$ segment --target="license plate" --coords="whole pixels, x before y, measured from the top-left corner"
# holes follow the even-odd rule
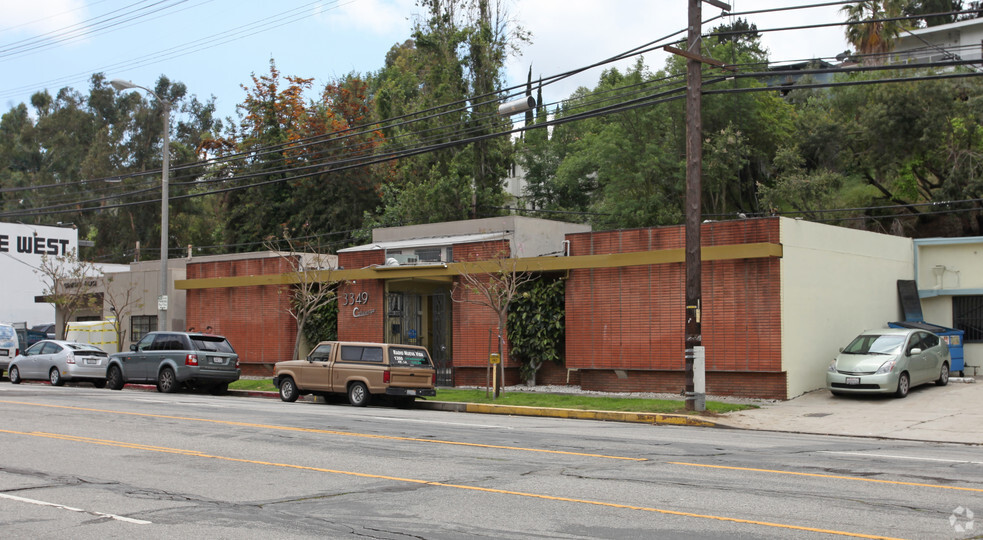
[[[858,377],[847,377],[845,382],[849,385],[859,385],[860,383],[860,378]]]
[[[0,355],[7,356],[9,355],[9,351],[6,349],[0,349]]]
[[[416,395],[416,391],[414,390],[407,390],[406,395],[414,396]]]
[[[226,358],[216,357],[210,357],[211,362],[216,365],[225,365],[227,361],[227,359]]]
[[[99,359],[85,359],[85,364],[88,365],[97,365],[100,363]]]

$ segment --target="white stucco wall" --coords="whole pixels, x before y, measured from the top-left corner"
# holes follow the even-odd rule
[[[78,248],[78,235],[77,230],[70,228],[29,225],[17,223],[0,223],[0,322],[26,322],[28,327],[38,324],[55,322],[55,310],[52,304],[36,303],[35,296],[43,295],[45,287],[42,278],[34,272],[40,267],[43,256],[52,257],[61,257]]]
[[[921,239],[915,241],[916,252],[917,280],[924,320],[930,323],[953,328],[952,296],[962,294],[983,295],[983,237],[966,237],[964,238],[949,238]],[[972,366],[983,369],[983,343],[964,343],[964,358],[966,366]],[[980,369],[974,370],[968,367],[965,374],[970,375],[981,373]]]
[[[891,62],[922,62],[926,61],[939,62],[946,61],[949,54],[954,54],[965,60],[981,59],[981,41],[983,41],[983,19],[970,19],[964,21],[901,32],[895,43]]]
[[[788,374],[788,398],[825,386],[825,370],[841,348],[864,329],[881,328],[901,317],[896,280],[913,278],[913,247],[911,239],[784,218],[781,222],[781,242],[784,248],[781,263],[782,356],[783,368]]]

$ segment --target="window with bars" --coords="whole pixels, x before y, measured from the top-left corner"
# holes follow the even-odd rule
[[[971,295],[967,296],[954,296],[952,300],[953,312],[953,324],[954,328],[965,331],[964,342],[983,342],[983,295]]]
[[[418,248],[414,251],[420,262],[441,262],[441,248]]]
[[[143,336],[152,331],[157,331],[157,315],[148,316],[144,315],[142,316],[132,316],[130,320],[131,325],[130,330],[130,340],[134,343],[139,342]]]

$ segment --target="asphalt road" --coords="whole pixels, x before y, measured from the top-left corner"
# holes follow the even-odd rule
[[[202,395],[100,390],[85,386],[12,385],[5,381],[0,386],[0,534],[5,538],[371,538],[375,539],[542,538],[798,538],[848,537],[965,538],[983,532],[983,455],[978,446],[577,420],[501,416],[310,403]]]

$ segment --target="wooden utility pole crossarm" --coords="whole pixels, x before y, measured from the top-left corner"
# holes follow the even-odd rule
[[[729,66],[719,61],[694,53],[681,49],[667,45],[662,48],[667,52],[681,56],[691,60],[716,66],[731,71],[738,71],[734,66]]]

